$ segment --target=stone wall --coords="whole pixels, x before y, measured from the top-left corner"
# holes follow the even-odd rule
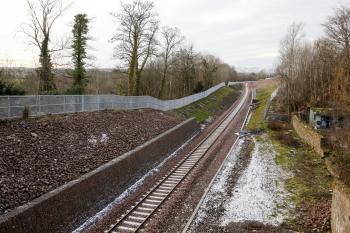
[[[298,135],[303,141],[311,146],[319,155],[323,157],[324,155],[324,150],[322,149],[321,142],[322,136],[319,134],[313,129],[308,125],[303,123],[298,117],[294,115],[292,118],[292,124],[294,129]]]
[[[194,134],[199,129],[199,125],[193,117],[131,151],[124,154],[73,181],[70,182],[10,212],[0,216],[0,233],[13,233],[70,232],[89,218],[102,209],[124,191],[128,187],[140,178],[168,155],[180,146]]]
[[[332,204],[332,208],[331,210],[332,214],[331,221],[332,229],[332,233],[349,233],[350,231],[350,187],[345,185],[338,181],[336,181],[334,187],[333,191]]]
[[[328,169],[335,179],[336,179],[333,190],[332,202],[331,213],[331,217],[332,233],[350,233],[350,187],[337,179],[342,178],[341,172],[341,168],[335,168],[331,164],[331,162],[327,157],[325,161]],[[297,116],[292,116],[292,124],[294,129],[302,140],[310,145],[317,153],[323,157],[325,153],[321,142],[322,136],[315,131],[312,127],[302,122]]]

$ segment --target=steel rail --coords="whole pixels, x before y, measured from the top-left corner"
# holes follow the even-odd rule
[[[125,232],[138,232],[144,225],[147,221],[162,205],[176,189],[188,176],[215,143],[220,136],[228,127],[244,104],[248,96],[249,90],[246,83],[244,91],[244,94],[237,106],[233,106],[232,109],[205,138],[198,143],[194,149],[193,149],[179,162],[159,181],[136,203],[123,215],[118,219],[116,223],[111,225],[109,229],[105,231],[106,233]]]

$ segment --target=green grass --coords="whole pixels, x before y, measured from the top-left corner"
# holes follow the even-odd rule
[[[263,119],[266,106],[271,95],[275,88],[273,87],[262,89],[258,89],[256,98],[259,100],[259,104],[258,108],[254,110],[248,125],[248,129],[262,129],[268,136],[268,137],[272,142],[276,151],[275,162],[286,171],[291,171],[291,176],[286,179],[284,186],[290,193],[287,202],[290,207],[295,206],[295,209],[287,207],[291,214],[286,220],[288,224],[298,227],[301,223],[302,203],[316,203],[325,197],[330,198],[333,179],[328,170],[323,159],[299,138],[289,125],[280,131],[273,131],[269,128],[267,123]],[[257,135],[256,140],[264,143],[264,137]]]
[[[287,201],[295,206],[296,206],[295,214],[300,210],[303,202],[316,202],[324,197],[329,197],[331,194],[331,190],[333,179],[326,167],[326,166],[322,158],[307,145],[305,144],[299,139],[294,131],[274,131],[268,130],[268,135],[272,142],[277,153],[275,158],[275,162],[284,169],[293,173],[291,177],[286,180],[285,187],[291,194]],[[286,145],[283,140],[279,139],[278,134],[285,134],[289,137],[294,137],[292,138],[300,144],[297,146]],[[291,224],[298,224],[298,213],[287,220]]]
[[[262,89],[258,89],[256,93],[256,99],[259,100],[259,106],[254,110],[247,127],[250,130],[257,129],[261,129],[266,128],[266,125],[263,118],[264,118],[264,112],[267,105],[269,99],[272,93],[275,89],[275,87],[269,87],[271,88]]]
[[[225,97],[233,93],[238,91],[237,88],[229,87],[224,87],[207,97],[203,99],[186,106],[175,110],[173,111],[176,115],[188,118],[191,117],[195,117],[198,122],[202,122],[209,118],[209,117],[214,116],[219,112],[221,108],[221,104]]]

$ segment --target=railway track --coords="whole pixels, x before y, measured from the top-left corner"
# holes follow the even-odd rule
[[[249,90],[246,83],[244,90],[244,96],[240,100],[239,104],[228,114],[221,121],[216,128],[212,130],[210,134],[206,137],[184,158],[179,162],[162,178],[137,202],[123,215],[115,222],[117,223],[111,225],[109,229],[104,231],[106,233],[129,232],[139,232],[147,221],[162,205],[191,172],[205,155],[209,149],[230,124],[230,123],[240,110],[248,97]]]

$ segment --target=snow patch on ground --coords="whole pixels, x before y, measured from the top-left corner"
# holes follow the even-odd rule
[[[235,193],[227,203],[225,207],[225,211],[221,225],[224,226],[231,222],[254,221],[260,222],[265,224],[280,225],[287,215],[284,211],[278,210],[278,206],[285,205],[284,200],[288,194],[283,187],[283,182],[285,178],[289,176],[275,163],[274,158],[276,153],[271,142],[264,136],[263,143],[256,140],[250,164],[238,181],[235,189]]]
[[[225,185],[231,170],[232,170],[235,165],[237,158],[242,147],[242,145],[244,141],[244,139],[238,139],[237,143],[232,147],[220,173],[218,175],[211,188],[198,211],[197,215],[193,222],[193,226],[198,224],[204,220],[206,215],[208,214],[207,211],[209,208],[209,206],[211,206],[219,204],[219,203],[212,202],[212,200],[216,200],[223,196],[223,190],[225,190]]]
[[[106,135],[108,134],[102,134],[101,137],[100,142],[102,143],[106,143],[109,139],[110,138]]]
[[[88,138],[88,142],[93,145],[95,145],[100,142],[101,143],[107,143],[109,139],[108,135],[104,133],[99,137],[99,136],[92,135]]]
[[[271,95],[270,99],[273,100],[277,95],[279,91],[279,88],[278,88],[274,90]]]
[[[289,194],[284,188],[283,184],[285,179],[291,175],[279,167],[274,160],[276,154],[273,145],[267,136],[262,136],[262,141],[254,139],[254,147],[251,160],[248,166],[238,180],[232,195],[230,195],[225,191],[233,171],[239,161],[238,159],[243,148],[244,138],[237,141],[236,145],[233,146],[228,156],[222,169],[216,178],[199,209],[189,229],[189,232],[197,232],[197,228],[201,225],[206,223],[207,218],[211,216],[213,210],[222,211],[222,215],[217,219],[215,224],[225,227],[230,223],[235,223],[249,221],[255,221],[264,224],[279,225],[289,216],[288,208],[282,208],[287,205],[286,201]]]
[[[144,183],[145,179],[152,175],[160,170],[160,169],[168,160],[172,158],[182,149],[186,146],[197,136],[199,132],[197,132],[188,140],[169,156],[154,168],[147,173],[127,189],[113,201],[109,204],[103,209],[94,216],[89,219],[83,224],[73,231],[71,232],[74,233],[79,233],[83,232],[100,220],[107,216],[113,208],[119,204],[126,198],[137,190]]]

